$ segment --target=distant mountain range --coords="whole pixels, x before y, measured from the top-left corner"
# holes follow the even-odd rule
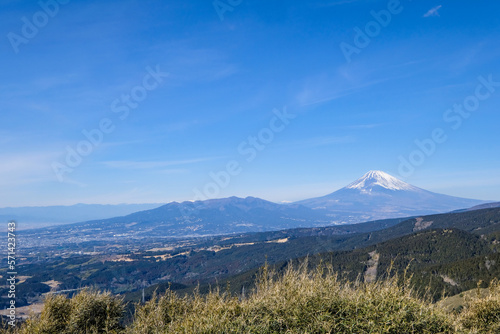
[[[121,217],[95,220],[68,225],[51,227],[46,229],[69,235],[73,238],[84,240],[110,240],[118,238],[171,237],[187,237],[280,230],[290,228],[309,226],[324,226],[330,223],[325,212],[308,208],[300,205],[283,205],[252,197],[243,198],[232,197],[220,199],[215,199],[204,201],[177,203],[173,202],[154,209],[137,212]],[[37,234],[44,233],[39,231],[33,232]]]
[[[89,220],[108,218],[126,215],[137,211],[153,209],[163,204],[125,204],[111,205],[89,204],[77,204],[69,206],[49,206],[27,207],[10,207],[0,208],[0,220],[4,221],[15,220],[19,223],[18,227],[22,229],[39,227],[60,224],[66,224]]]
[[[461,198],[434,193],[411,185],[381,171],[370,171],[357,180],[343,188],[326,196],[304,200],[294,203],[318,210],[326,210],[330,212],[329,217],[337,223],[357,223],[371,220],[450,212],[455,210],[468,208],[488,202],[485,201]]]
[[[470,211],[483,209],[492,208],[496,208],[500,207],[500,202],[497,202],[493,203],[489,203],[478,205],[468,209]]]
[[[60,232],[82,240],[108,240],[119,237],[126,238],[161,237],[188,237],[253,232],[271,231],[301,227],[314,227],[349,224],[383,219],[407,217],[448,212],[460,209],[465,209],[486,203],[485,201],[461,198],[433,193],[411,185],[380,171],[370,171],[358,180],[331,194],[322,197],[305,200],[290,204],[278,204],[254,197],[241,198],[235,197],[202,201],[178,203],[174,202],[152,209],[137,212],[122,216],[105,219],[101,218],[58,228]]]

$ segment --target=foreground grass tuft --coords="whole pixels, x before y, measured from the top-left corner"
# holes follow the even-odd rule
[[[489,293],[484,297],[481,297],[479,291],[479,286],[477,295],[467,300],[463,311],[458,316],[457,322],[463,332],[472,333],[487,333],[496,334],[500,333],[500,285],[498,281],[490,283]]]
[[[306,263],[295,269],[290,264],[283,274],[277,275],[264,266],[257,281],[255,290],[246,297],[237,297],[216,288],[205,296],[197,292],[192,295],[181,297],[171,291],[162,296],[155,296],[143,305],[137,305],[134,320],[126,329],[119,326],[124,312],[121,300],[107,293],[85,290],[71,299],[61,296],[48,296],[41,315],[30,320],[14,333],[21,334],[86,333],[156,334],[169,333],[465,333],[500,333],[500,284],[492,283],[489,294],[486,298],[474,297],[468,301],[461,313],[446,313],[441,309],[415,296],[408,282],[400,286],[396,277],[370,283],[341,281],[330,269],[324,268],[310,272]]]
[[[444,313],[413,297],[411,289],[398,287],[395,279],[372,283],[343,283],[331,272],[325,273],[321,270],[311,273],[306,270],[306,266],[296,269],[289,266],[285,273],[280,276],[270,273],[264,268],[256,289],[247,299],[241,300],[216,290],[203,297],[196,293],[191,297],[178,298],[172,291],[161,297],[156,297],[137,310],[134,323],[128,330],[129,334],[170,333],[342,333],[452,333],[453,325]]]
[[[26,334],[80,334],[121,333],[123,328],[121,327],[119,322],[123,315],[124,309],[121,299],[113,296],[107,292],[103,293],[90,290],[84,290],[69,300],[63,295],[49,295],[46,299],[43,311],[40,315],[27,321],[19,333]]]

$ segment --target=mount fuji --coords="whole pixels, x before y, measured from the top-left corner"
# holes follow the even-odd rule
[[[324,196],[287,204],[279,204],[252,197],[241,198],[233,197],[192,202],[173,202],[153,209],[132,213],[125,216],[88,221],[69,225],[55,226],[37,230],[26,231],[26,236],[38,241],[49,242],[68,242],[68,240],[114,240],[118,238],[187,237],[206,236],[239,233],[273,231],[294,228],[318,227],[375,221],[370,226],[380,226],[389,223],[383,219],[399,218],[449,212],[460,209],[465,209],[488,202],[477,200],[459,198],[430,192],[411,185],[381,171],[370,171],[358,180],[331,194]],[[342,229],[337,233],[346,233]],[[350,226],[350,233],[355,230]],[[53,237],[57,234],[59,239]]]
[[[294,202],[316,210],[327,210],[329,217],[338,224],[349,223],[356,223],[371,220],[432,214],[443,213],[487,203],[485,201],[455,197],[431,192],[414,186],[398,179],[382,171],[369,171],[359,179],[339,190],[325,196]]]

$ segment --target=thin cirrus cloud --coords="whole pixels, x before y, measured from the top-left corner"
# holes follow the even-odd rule
[[[356,66],[352,65],[347,68],[344,64],[334,71],[315,74],[305,78],[301,86],[295,96],[295,102],[301,107],[311,106],[330,102],[344,97],[362,92],[372,87],[406,77],[406,75],[392,74],[386,70],[378,71],[358,63]],[[405,62],[402,66],[403,67],[416,62]]]
[[[439,11],[442,7],[442,5],[438,5],[438,6],[432,8],[423,15],[424,18],[435,16],[439,16]]]
[[[15,185],[30,184],[42,182],[52,181],[55,177],[51,168],[50,167],[50,163],[57,157],[57,153],[53,152],[26,152],[28,153],[9,154],[0,156],[0,160],[4,162],[0,166],[0,185]]]
[[[348,88],[335,90],[332,92],[328,92],[323,88],[319,88],[319,86],[309,88],[309,87],[304,88],[297,96],[296,99],[301,107],[309,106],[326,103],[343,97],[358,93],[364,89],[368,88],[372,86],[381,84],[394,78],[383,78],[374,80]]]
[[[349,125],[342,127],[342,128],[350,130],[364,130],[371,129],[386,125],[386,123],[373,123],[369,124],[365,124]]]
[[[147,169],[160,169],[171,166],[186,165],[198,163],[216,159],[212,157],[210,158],[201,158],[185,160],[171,161],[130,161],[126,160],[114,161],[107,161],[101,163],[108,168],[117,169],[142,170]]]
[[[298,141],[291,142],[286,144],[286,148],[287,147],[295,149],[300,148],[309,148],[334,145],[349,144],[357,141],[354,136],[317,136],[319,137],[314,137]]]
[[[360,0],[338,0],[336,1],[324,3],[316,4],[316,6],[320,8],[323,7],[330,7],[342,5],[349,4],[359,1]]]

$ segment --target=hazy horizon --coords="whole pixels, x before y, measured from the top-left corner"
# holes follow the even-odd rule
[[[174,200],[162,203],[160,202],[128,203],[84,203],[78,202],[80,203],[64,204],[51,205],[29,206],[17,206],[20,207],[37,207],[60,206],[66,206],[89,205],[123,205],[146,204],[152,204],[163,205],[176,202],[179,203],[186,202],[181,200]],[[252,197],[260,198],[267,201],[284,204],[311,198],[324,196],[348,186],[346,183],[345,185],[328,193],[314,194],[308,197],[300,198],[297,200],[290,201],[284,200],[279,201],[266,199],[266,198],[256,196],[248,195],[243,196],[231,195],[225,197],[209,198],[212,199],[221,199],[229,197],[237,197],[241,198]],[[498,199],[478,199],[480,200],[489,201],[493,203],[498,201]],[[9,208],[17,208],[15,207],[0,207],[0,209]],[[196,200],[194,200],[186,200],[192,202]],[[421,189],[428,190],[420,187]],[[443,195],[448,195],[447,193]]]

